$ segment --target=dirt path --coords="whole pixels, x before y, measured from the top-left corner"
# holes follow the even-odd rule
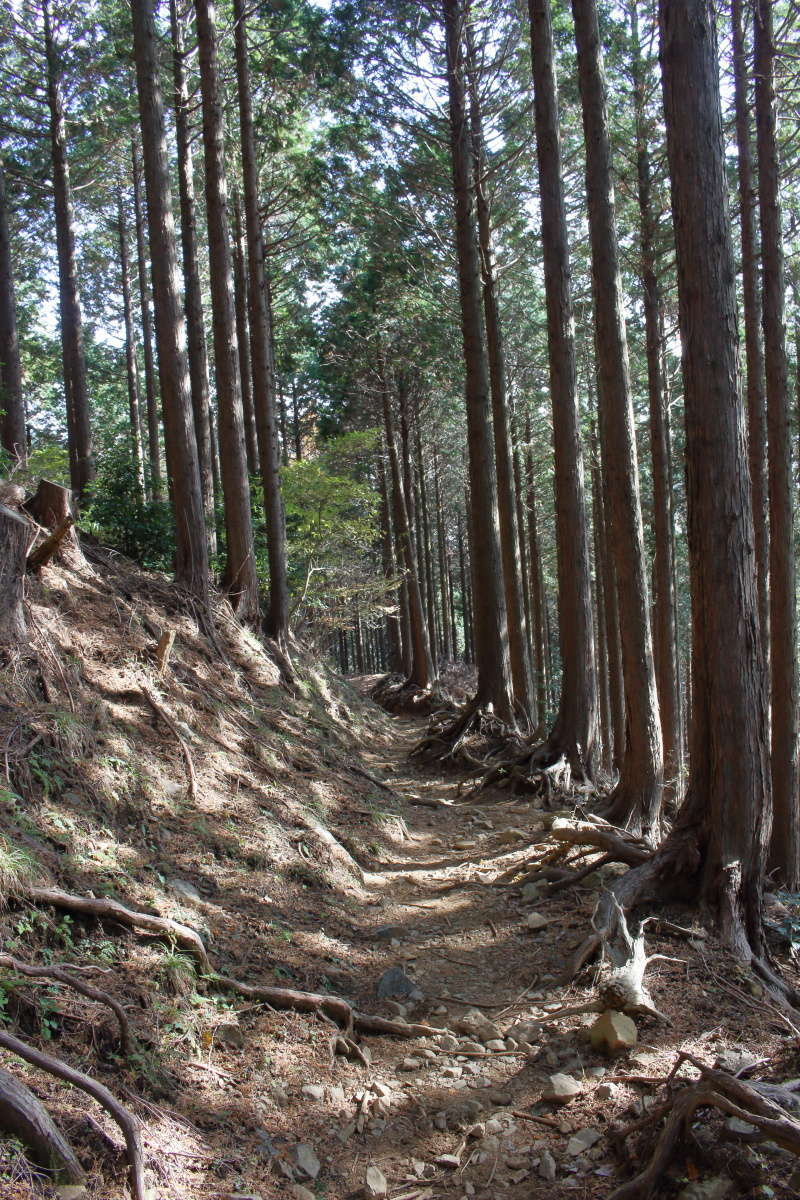
[[[458,1198],[530,1200],[558,1195],[605,1198],[633,1171],[622,1172],[608,1135],[609,1124],[641,1115],[655,1091],[645,1080],[667,1075],[678,1048],[693,1048],[706,1056],[753,1037],[746,1011],[720,993],[710,1003],[703,979],[693,981],[687,1006],[687,963],[659,963],[648,976],[658,1001],[672,1015],[673,1027],[639,1021],[639,1046],[612,1064],[592,1050],[586,1032],[594,1017],[575,1017],[538,1031],[524,1027],[566,1001],[558,979],[568,952],[587,930],[597,894],[597,881],[570,895],[532,904],[497,881],[510,864],[524,859],[544,822],[528,801],[459,805],[458,779],[414,768],[407,755],[423,726],[394,717],[389,730],[363,749],[363,763],[396,790],[406,833],[396,841],[396,853],[383,858],[351,949],[372,983],[372,996],[359,999],[374,1011],[395,1012],[449,1030],[446,1034],[404,1043],[394,1039],[370,1039],[370,1068],[337,1062],[327,1078],[314,1079],[305,1114],[307,1134],[323,1164],[317,1195],[338,1198],[386,1193],[397,1200],[425,1200]],[[394,968],[422,994],[417,1001],[375,999],[375,984]],[[541,1100],[549,1079],[556,1071],[577,1080],[579,1094],[564,1107]],[[783,1196],[774,1167],[747,1160],[744,1171],[768,1180]],[[693,1178],[716,1178],[712,1163],[701,1174],[693,1160],[676,1166]],[[534,908],[545,914],[549,923],[534,934],[525,923]],[[566,1003],[581,1004],[592,993],[572,990]],[[746,1187],[726,1194],[752,1194]]]

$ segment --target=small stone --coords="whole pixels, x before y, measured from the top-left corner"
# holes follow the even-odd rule
[[[341,1106],[345,1105],[345,1095],[344,1088],[340,1085],[334,1085],[329,1087],[328,1092],[329,1098],[332,1103]]]
[[[530,840],[532,835],[519,828],[512,827],[497,833],[497,840],[500,845],[512,844],[521,841]]]
[[[295,1200],[315,1200],[314,1194],[307,1188],[298,1184],[292,1184],[289,1189],[289,1195]]]
[[[82,1200],[89,1195],[86,1187],[82,1185],[64,1185],[55,1189],[58,1200]]]
[[[759,1060],[754,1054],[744,1048],[738,1047],[730,1047],[719,1052],[714,1063],[717,1068],[736,1075],[745,1070],[756,1065]]]
[[[541,1155],[538,1171],[540,1177],[547,1182],[553,1182],[556,1178],[556,1162],[552,1154],[548,1149],[544,1149]]]
[[[178,878],[167,878],[166,885],[179,896],[185,902],[191,906],[200,905],[204,903],[203,899],[196,887],[191,883],[185,880]]]
[[[604,1083],[598,1086],[593,1093],[595,1098],[600,1101],[607,1101],[612,1099],[616,1093],[616,1090],[612,1084]]]
[[[491,1103],[500,1107],[510,1107],[513,1102],[513,1098],[509,1092],[497,1091],[493,1091],[489,1093],[489,1099]]]
[[[301,1094],[308,1099],[316,1102],[320,1102],[324,1100],[325,1090],[322,1085],[307,1084],[302,1086],[301,1090]]]
[[[236,1048],[242,1048],[245,1043],[244,1035],[241,1029],[237,1024],[229,1023],[218,1025],[214,1032],[215,1040],[229,1047]]]
[[[388,1186],[386,1178],[380,1169],[373,1165],[367,1168],[365,1184],[365,1192],[368,1197],[383,1197],[387,1195]]]
[[[452,846],[455,849],[464,851],[473,849],[476,844],[474,840],[463,839],[460,839],[453,841]]]
[[[448,1012],[447,1006],[443,1004],[437,1004],[431,1008],[432,1015],[438,1015],[436,1016],[446,1015]]]
[[[480,1043],[470,1040],[465,1040],[460,1043],[459,1050],[461,1051],[481,1056],[486,1054],[486,1047]]]
[[[489,1040],[485,1043],[487,1050],[493,1051],[498,1052],[496,1051],[502,1052],[506,1050],[505,1040],[494,1038]]]
[[[531,931],[538,931],[544,928],[550,924],[550,919],[535,911],[527,915],[525,923],[526,928]]]
[[[542,1099],[557,1104],[566,1104],[583,1093],[583,1086],[578,1080],[568,1074],[556,1073],[548,1077],[548,1082],[542,1094]]]
[[[399,967],[395,966],[384,972],[377,984],[377,994],[379,999],[393,998],[401,1000],[412,1000],[418,1002],[424,998],[423,993],[416,983]]]
[[[299,1143],[292,1148],[291,1155],[295,1167],[304,1175],[313,1180],[317,1178],[321,1169],[321,1163],[312,1147],[306,1143]]]
[[[397,1068],[398,1071],[408,1072],[420,1069],[422,1066],[422,1060],[410,1056],[405,1058],[404,1058]]]
[[[449,1065],[442,1068],[441,1073],[444,1078],[458,1079],[462,1077],[463,1071],[463,1067],[459,1065]]]
[[[730,1195],[733,1187],[732,1180],[717,1176],[702,1180],[694,1181],[682,1189],[678,1196],[678,1200],[721,1200]]]
[[[444,1051],[450,1053],[457,1050],[459,1043],[457,1038],[449,1034],[445,1034],[438,1037],[437,1042],[440,1048]]]
[[[445,1153],[438,1156],[433,1161],[438,1165],[452,1169],[457,1169],[460,1165],[460,1159],[458,1155]]]
[[[519,1044],[513,1037],[506,1037],[504,1040],[504,1046],[506,1050],[511,1051],[517,1051]]]
[[[586,1128],[579,1131],[571,1137],[567,1145],[566,1152],[570,1157],[575,1157],[591,1149],[602,1136],[598,1130],[591,1128]]]
[[[524,885],[521,890],[521,898],[524,903],[534,902],[540,898],[540,889],[538,885],[532,882],[529,882]]]
[[[273,1101],[278,1108],[286,1107],[289,1102],[289,1098],[288,1094],[284,1088],[280,1083],[274,1083],[269,1087],[270,1095]]]
[[[391,942],[395,940],[399,941],[406,934],[406,930],[402,926],[388,925],[377,927],[372,936],[374,940]]]
[[[618,1011],[608,1009],[592,1025],[590,1031],[590,1038],[593,1049],[611,1054],[615,1054],[630,1048],[636,1044],[637,1038],[637,1031],[635,1023],[626,1015]]]

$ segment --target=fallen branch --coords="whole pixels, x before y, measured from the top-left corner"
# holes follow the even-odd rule
[[[105,992],[72,976],[67,967],[57,965],[47,966],[34,966],[21,961],[5,953],[0,953],[0,966],[14,971],[23,976],[31,978],[50,978],[70,988],[89,999],[93,1000],[110,1008],[117,1018],[121,1049],[126,1056],[130,1055],[132,1049],[129,1024],[124,1010],[117,1000]]]
[[[27,889],[26,896],[35,902],[83,915],[115,920],[132,929],[140,928],[166,937],[195,958],[204,971],[213,973],[207,953],[199,934],[194,930],[172,919],[130,909],[112,899],[79,896],[67,893],[55,888],[35,886]]]
[[[121,1130],[125,1140],[130,1168],[131,1184],[134,1200],[146,1200],[143,1156],[137,1126],[132,1115],[103,1084],[93,1078],[78,1071],[62,1061],[47,1055],[8,1033],[0,1029],[0,1046],[45,1072],[69,1083],[90,1095],[109,1113]]]

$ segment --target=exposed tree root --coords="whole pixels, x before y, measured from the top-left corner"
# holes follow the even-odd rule
[[[193,760],[191,752],[185,739],[181,734],[174,720],[159,701],[155,698],[149,690],[142,688],[141,693],[158,717],[168,726],[180,747],[185,761],[188,779],[187,799],[193,804],[197,802],[197,779]]]
[[[35,966],[21,961],[5,953],[0,953],[0,967],[4,967],[28,978],[48,978],[67,986],[85,997],[110,1008],[116,1017],[119,1029],[120,1045],[124,1054],[128,1057],[132,1048],[129,1023],[124,1010],[117,1000],[104,991],[96,988],[71,974],[68,967],[56,965],[44,966]]]
[[[372,699],[387,711],[393,714],[405,714],[421,716],[431,715],[445,708],[452,712],[452,706],[436,685],[425,690],[402,676],[389,674],[383,677],[376,683],[370,693]]]
[[[72,1148],[58,1129],[47,1111],[31,1090],[12,1074],[0,1068],[0,1129],[16,1137],[31,1151],[34,1162],[51,1172],[56,1180],[63,1183],[80,1184],[85,1180],[85,1174]]]
[[[679,1141],[685,1136],[694,1115],[701,1108],[714,1107],[755,1127],[765,1136],[796,1155],[800,1155],[800,1125],[773,1099],[758,1090],[756,1085],[749,1084],[726,1073],[709,1068],[690,1054],[680,1053],[667,1083],[668,1087],[674,1083],[677,1070],[687,1061],[700,1072],[700,1082],[692,1083],[672,1095],[666,1108],[667,1116],[650,1161],[645,1169],[614,1192],[610,1200],[648,1200],[662,1176]],[[623,1139],[642,1126],[638,1124],[620,1131],[618,1138]],[[658,1120],[666,1112],[663,1105],[649,1120]]]
[[[469,771],[485,771],[487,763],[493,756],[506,748],[511,738],[518,737],[515,731],[488,709],[473,700],[459,711],[449,709],[434,716],[425,735],[412,748],[409,756],[429,763],[434,762]]]
[[[148,930],[173,942],[195,958],[204,971],[213,973],[207,953],[199,934],[194,930],[174,920],[127,908],[115,900],[74,895],[55,888],[34,886],[27,889],[25,895],[34,902],[48,905],[71,912],[104,920],[115,920],[129,928]]]
[[[121,1130],[125,1140],[130,1167],[131,1185],[135,1200],[146,1200],[146,1194],[143,1158],[138,1129],[135,1118],[112,1094],[104,1085],[91,1077],[80,1072],[61,1061],[36,1049],[5,1031],[0,1030],[0,1046],[45,1072],[69,1083],[90,1095],[109,1113]]]

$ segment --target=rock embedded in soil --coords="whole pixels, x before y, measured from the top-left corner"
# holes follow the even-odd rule
[[[555,1158],[549,1150],[545,1148],[541,1155],[538,1170],[539,1176],[544,1180],[548,1182],[553,1182],[556,1178],[557,1171]]]
[[[289,1194],[292,1200],[316,1200],[316,1198],[312,1192],[307,1188],[298,1184],[290,1185]]]
[[[290,1155],[295,1168],[310,1179],[315,1180],[318,1176],[321,1169],[321,1164],[313,1148],[308,1143],[300,1143],[293,1147]]]
[[[575,1157],[588,1151],[601,1139],[602,1135],[597,1129],[589,1128],[581,1129],[571,1137],[567,1145],[566,1150],[567,1155],[571,1157]]]
[[[566,1104],[583,1093],[583,1085],[576,1079],[569,1075],[561,1073],[555,1073],[548,1077],[548,1081],[542,1093],[543,1100],[558,1104]]]
[[[377,984],[377,994],[379,999],[388,999],[411,1000],[420,1003],[424,998],[424,994],[417,984],[399,967],[395,966],[384,972]]]
[[[736,1075],[745,1070],[756,1065],[759,1059],[747,1049],[739,1047],[730,1047],[719,1052],[715,1061],[715,1067],[731,1074]]]
[[[731,1180],[720,1176],[716,1176],[703,1180],[697,1180],[684,1187],[678,1195],[678,1200],[723,1200],[733,1194],[733,1184]]]
[[[534,932],[540,931],[551,923],[550,919],[545,917],[540,913],[534,911],[528,914],[525,921],[525,925],[528,930]]]
[[[320,1085],[307,1084],[302,1086],[301,1093],[305,1098],[316,1102],[320,1102],[324,1100],[325,1092],[324,1086]]]
[[[637,1031],[636,1026],[632,1019],[623,1013],[608,1009],[594,1022],[589,1031],[591,1044],[595,1050],[611,1054],[617,1054],[635,1045],[637,1041]]]

